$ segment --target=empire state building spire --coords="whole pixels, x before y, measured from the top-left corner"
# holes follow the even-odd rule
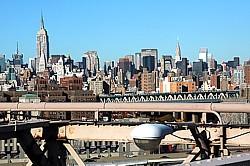
[[[44,29],[44,22],[43,17],[43,13],[41,11],[41,18],[40,29]]]
[[[175,56],[176,61],[181,61],[181,51],[178,39],[177,41],[176,50],[176,58]]]

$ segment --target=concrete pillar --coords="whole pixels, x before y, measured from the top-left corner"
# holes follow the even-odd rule
[[[201,123],[202,122],[203,123],[207,123],[207,113],[202,113]]]
[[[3,152],[5,151],[5,140],[1,140],[0,143],[0,151]]]
[[[12,151],[10,152],[14,153],[12,154],[16,156],[17,154],[17,138],[12,138]]]
[[[93,149],[94,147],[96,150],[96,142],[95,141],[91,141],[91,146],[89,146]],[[92,153],[92,150],[89,152]]]
[[[7,150],[9,153],[10,149],[10,139],[7,139]],[[10,162],[10,158],[11,158],[10,154],[7,154],[7,159],[9,164]]]
[[[102,156],[100,154],[100,141],[97,141],[97,143],[96,148],[97,146],[96,150],[97,148],[97,153],[98,157]]]
[[[107,147],[108,153],[108,157],[111,157],[111,145],[110,140],[109,142],[108,140],[106,145],[108,148]],[[113,146],[113,143],[112,144]],[[116,144],[115,143],[115,145],[116,145]]]
[[[10,116],[11,112],[12,111],[7,111],[7,113],[6,117],[7,117],[6,121],[10,121],[11,119],[11,114]]]
[[[198,123],[198,115],[192,114],[192,121],[196,123]]]
[[[5,140],[0,140],[0,152],[3,153],[5,152]],[[4,157],[2,155],[1,153],[1,157]],[[0,157],[0,159],[1,159],[1,158]]]
[[[95,115],[94,119],[97,121],[99,121],[99,111],[95,111]]]
[[[124,143],[126,144],[126,153],[127,155],[130,151],[130,143],[128,142]]]
[[[90,158],[90,142],[88,141],[86,141],[86,152],[87,158]]]
[[[175,119],[180,119],[180,113],[178,112],[173,112],[173,117],[177,118]]]
[[[186,112],[181,112],[181,120],[185,121],[186,122],[187,121],[186,116]]]
[[[119,142],[119,157],[122,157],[124,153],[123,150],[123,143],[121,142]]]
[[[17,151],[17,139],[15,138],[12,139],[13,145],[12,151],[13,149],[13,151]]]

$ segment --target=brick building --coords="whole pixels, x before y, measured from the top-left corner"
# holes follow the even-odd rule
[[[249,60],[244,62],[244,69],[245,79],[245,83],[250,84],[250,58]]]
[[[156,87],[155,89],[155,77],[154,73],[149,73],[147,70],[147,68],[143,68],[143,72],[141,74],[141,84],[140,88],[141,86],[141,91],[144,91],[145,94],[151,93],[151,92],[155,91]]]
[[[60,84],[68,90],[81,90],[82,88],[82,78],[75,77],[77,76],[75,75],[71,76],[73,77],[68,77],[60,78]]]

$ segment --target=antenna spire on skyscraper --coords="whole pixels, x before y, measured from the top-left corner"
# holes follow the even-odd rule
[[[16,54],[19,54],[18,44],[18,40],[17,42],[17,47]]]
[[[44,29],[44,23],[43,16],[43,12],[41,10],[41,22],[40,29]]]

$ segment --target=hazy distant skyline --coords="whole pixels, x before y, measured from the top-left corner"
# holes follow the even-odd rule
[[[7,58],[11,58],[11,55],[16,52],[16,41],[19,42],[19,51],[24,54],[24,61],[28,63],[28,58],[32,57],[36,57],[36,36],[40,26],[41,10],[43,11],[45,26],[48,32],[50,45],[50,54],[70,54],[73,59],[80,62],[83,53],[92,50],[97,50],[102,66],[104,61],[111,60],[116,60],[129,54],[140,52],[142,48],[157,48],[159,52],[159,59],[163,55],[171,54],[175,58],[175,50],[178,36],[181,48],[182,57],[186,57],[192,61],[197,60],[200,47],[208,47],[209,53],[213,53],[214,57],[220,63],[224,61],[232,60],[234,56],[239,56],[241,63],[250,58],[250,13],[249,11],[250,1],[246,0],[211,0],[207,1],[193,0],[186,1],[154,0],[123,0],[125,1],[105,0],[106,1],[90,0],[59,1],[41,0],[25,0],[21,1],[15,0],[2,0],[0,8],[0,54],[5,54]]]

